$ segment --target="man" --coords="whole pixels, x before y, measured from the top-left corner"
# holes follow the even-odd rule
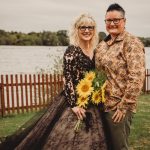
[[[130,131],[130,127],[133,115],[136,111],[137,97],[140,93],[142,88],[145,75],[145,65],[144,48],[143,44],[139,40],[139,39],[129,33],[125,30],[125,26],[126,22],[125,13],[124,9],[118,4],[113,4],[108,7],[105,17],[106,29],[109,34],[104,41],[100,42],[96,50],[96,69],[102,69],[107,73],[107,78],[105,92],[106,101],[104,107],[104,118],[106,129],[108,136],[108,141],[113,143],[110,149],[117,150],[129,150],[128,143],[128,138]]]

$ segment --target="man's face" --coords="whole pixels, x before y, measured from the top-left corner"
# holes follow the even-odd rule
[[[122,32],[123,32],[123,31],[125,27],[125,23],[126,21],[121,12],[115,10],[113,11],[107,12],[105,17],[106,29],[111,36],[116,36]]]

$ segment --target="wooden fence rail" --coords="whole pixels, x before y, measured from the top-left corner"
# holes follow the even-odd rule
[[[26,75],[21,75],[23,74],[19,75],[1,75],[0,78],[0,116],[9,115],[9,114],[29,112],[29,111],[38,110],[45,108],[50,101],[52,101],[57,93],[62,90],[63,86],[63,79],[62,75],[57,75],[45,74],[39,75],[41,74],[35,75],[36,74],[30,75],[32,74]],[[146,93],[150,92],[150,69],[146,69],[145,81],[143,89],[143,92]]]
[[[54,99],[54,97],[63,87],[63,79],[62,75],[57,75],[45,74],[39,75],[41,74],[35,75],[36,74],[30,75],[32,74],[26,75],[28,74],[22,75],[1,75],[0,78],[0,115],[2,116],[17,113],[22,113],[31,111],[35,110],[39,110],[45,108],[50,101]]]

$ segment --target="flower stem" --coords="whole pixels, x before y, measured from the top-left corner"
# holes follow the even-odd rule
[[[82,120],[78,119],[78,120],[74,128],[75,133],[76,132],[79,132],[79,130],[82,124]]]

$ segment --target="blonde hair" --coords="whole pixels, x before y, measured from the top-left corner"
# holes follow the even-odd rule
[[[89,23],[90,25],[95,27],[94,30],[94,35],[91,40],[90,42],[91,42],[90,44],[92,49],[94,49],[98,43],[99,37],[98,39],[98,35],[96,23],[92,16],[87,13],[84,13],[77,17],[73,23],[69,32],[69,36],[70,44],[72,45],[79,46],[80,44],[79,40],[78,31],[79,26],[84,25],[86,25],[86,23]]]

